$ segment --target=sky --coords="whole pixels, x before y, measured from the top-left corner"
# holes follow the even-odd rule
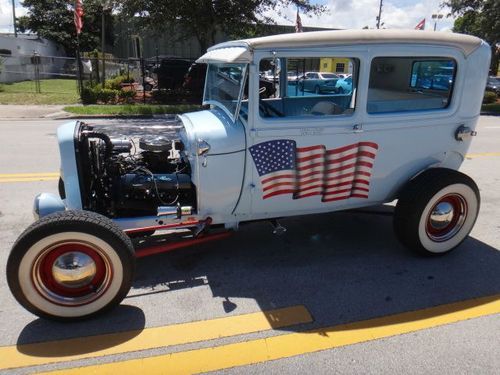
[[[379,0],[315,0],[311,2],[327,6],[328,12],[319,16],[308,17],[304,15],[300,15],[304,26],[311,26],[335,28],[352,28],[359,29],[365,26],[374,28],[376,24],[376,18],[378,14]],[[383,0],[383,4],[381,21],[384,23],[383,27],[394,29],[413,29],[422,19],[426,17],[426,30],[432,30],[434,23],[430,16],[438,12],[446,16],[437,23],[437,30],[446,31],[452,29],[454,19],[446,18],[447,9],[440,9],[441,0]],[[12,0],[0,0],[0,32],[13,32],[12,17]],[[276,20],[277,24],[290,25],[295,25],[296,11],[295,7],[289,7],[282,12],[282,16],[277,16],[274,12],[266,14]],[[27,11],[20,5],[20,1],[16,0],[16,16],[24,15]]]

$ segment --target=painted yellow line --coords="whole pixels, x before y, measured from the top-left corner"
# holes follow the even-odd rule
[[[247,365],[285,358],[394,336],[488,315],[500,313],[500,295],[461,302],[436,307],[353,323],[325,328],[307,332],[290,334],[209,348],[180,352],[164,355],[99,365],[68,369],[50,373],[79,374],[106,374],[135,375],[139,373],[148,374],[188,374],[213,371],[239,366]]]
[[[17,182],[25,182],[44,181],[48,181],[57,180],[60,175],[58,172],[47,172],[45,173],[16,173],[0,174],[0,183]]]
[[[45,173],[16,173],[4,174],[0,174],[0,179],[3,178],[13,178],[32,177],[40,176],[44,177],[48,176],[55,177],[59,177],[60,173],[58,172],[47,172]]]
[[[35,177],[31,178],[19,178],[15,179],[13,178],[8,179],[4,179],[0,178],[0,183],[19,182],[25,182],[44,181],[53,181],[58,180],[59,177]]]
[[[204,321],[192,322],[162,327],[150,328],[142,330],[124,332],[80,338],[16,346],[0,347],[0,370],[76,360],[150,349],[216,339],[226,337],[257,332],[304,323],[309,323],[314,321],[305,306],[292,306],[292,307],[227,317]]]
[[[500,152],[486,152],[482,153],[476,153],[466,154],[466,158],[470,159],[475,158],[483,157],[496,156],[500,156]]]

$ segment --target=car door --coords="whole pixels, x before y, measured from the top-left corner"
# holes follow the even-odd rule
[[[250,122],[247,162],[247,172],[249,179],[252,218],[278,217],[313,212],[327,211],[364,204],[368,193],[367,175],[377,151],[376,146],[367,142],[361,144],[356,124],[361,115],[355,108],[355,97],[346,95],[304,96],[300,94],[294,96],[295,88],[284,83],[274,98],[261,99]],[[358,60],[353,58],[354,66],[358,66]],[[282,61],[281,66],[287,66],[287,61]],[[274,108],[266,112],[263,107]]]
[[[400,49],[377,51],[371,62],[369,83],[365,82],[367,90],[366,116],[360,124],[360,140],[375,142],[379,145],[379,159],[373,170],[370,200],[374,202],[381,202],[393,200],[401,188],[412,176],[429,167],[439,166],[457,169],[463,159],[469,142],[457,142],[455,135],[461,125],[473,127],[474,118],[459,118],[457,114],[465,72],[459,70],[464,58],[454,50],[444,48],[430,53],[428,48],[420,48],[414,46],[411,50]],[[442,74],[453,81],[447,85],[432,85]]]

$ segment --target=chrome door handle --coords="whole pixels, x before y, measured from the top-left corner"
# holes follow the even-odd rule
[[[353,127],[353,132],[356,133],[361,133],[363,132],[363,128],[361,124],[355,124]]]

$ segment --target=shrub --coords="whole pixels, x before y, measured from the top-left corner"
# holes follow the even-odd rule
[[[84,105],[92,104],[96,104],[98,99],[98,96],[97,91],[98,91],[97,87],[86,86],[82,88],[81,96],[81,100]]]
[[[127,83],[133,83],[134,81],[133,77],[128,78],[127,75],[119,75],[111,79],[106,80],[105,84],[105,88],[115,90],[120,90],[122,86],[122,84]]]
[[[121,100],[128,102],[132,102],[136,95],[136,91],[132,89],[133,90],[123,90],[123,89],[119,91],[118,95]]]
[[[104,88],[105,89],[100,88],[97,92],[97,100],[103,103],[107,104],[111,102],[114,102],[119,93],[119,90]]]
[[[497,97],[496,93],[488,91],[486,91],[483,98],[483,104],[488,104],[497,102],[496,101]]]

